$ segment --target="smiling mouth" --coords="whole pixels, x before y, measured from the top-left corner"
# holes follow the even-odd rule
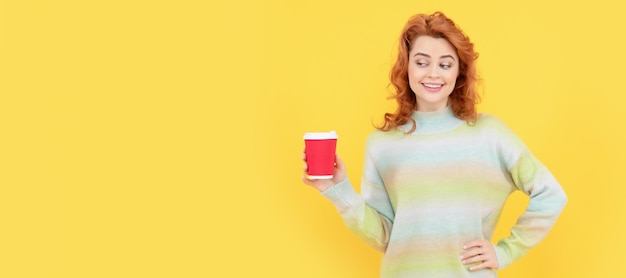
[[[422,83],[423,86],[427,88],[433,89],[437,89],[443,87],[443,84],[439,84],[427,83]]]

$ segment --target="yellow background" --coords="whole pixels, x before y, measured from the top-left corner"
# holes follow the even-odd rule
[[[478,66],[484,81],[481,111],[497,115],[515,131],[561,182],[571,200],[548,237],[525,257],[499,273],[503,277],[622,277],[626,242],[624,169],[626,153],[624,129],[624,88],[625,42],[621,38],[626,21],[620,1],[493,1],[298,1],[278,0],[256,1],[56,1],[10,0],[0,2],[0,277],[377,277],[381,255],[353,236],[344,226],[334,208],[313,189],[300,183],[303,132],[336,130],[340,137],[338,151],[345,160],[352,182],[359,185],[364,138],[394,105],[387,99],[387,74],[393,60],[397,37],[406,19],[414,13],[444,11],[470,35],[480,55]],[[516,193],[508,204],[495,238],[505,236],[528,201]]]

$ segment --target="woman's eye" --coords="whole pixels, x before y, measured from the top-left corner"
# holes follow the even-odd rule
[[[440,64],[440,67],[444,69],[448,69],[452,67],[450,64]]]
[[[416,62],[416,65],[420,66],[418,67],[423,67],[429,65],[425,62]]]

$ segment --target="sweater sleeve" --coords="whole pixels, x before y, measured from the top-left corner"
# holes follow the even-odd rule
[[[559,216],[567,201],[567,198],[562,188],[553,176],[545,166],[533,156],[529,150],[524,148],[510,170],[511,177],[517,188],[522,191],[530,197],[530,202],[524,214],[520,216],[516,224],[511,230],[511,235],[507,238],[501,240],[495,245],[495,249],[498,261],[498,268],[501,269],[507,266],[527,253],[531,248],[539,243],[547,234]]]
[[[361,195],[357,194],[348,179],[347,179],[321,193],[334,204],[343,219],[345,224],[351,231],[368,244],[377,250],[383,252],[386,250],[388,244],[393,222],[394,214],[388,195],[372,159],[366,154],[364,170],[361,187]]]

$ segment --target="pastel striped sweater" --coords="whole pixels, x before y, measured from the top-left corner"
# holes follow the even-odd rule
[[[401,278],[406,277],[498,277],[493,270],[468,271],[468,266],[461,263],[460,256],[463,244],[476,239],[491,239],[506,200],[513,191],[520,190],[531,198],[526,211],[511,230],[511,235],[494,245],[500,269],[505,267],[525,254],[544,238],[555,222],[567,201],[567,197],[559,184],[546,167],[535,158],[519,138],[495,116],[480,114],[476,123],[471,125],[455,117],[450,108],[433,112],[414,112],[412,116],[418,127],[412,134],[403,134],[411,127],[410,123],[390,132],[374,131],[367,139],[360,195],[356,193],[348,179],[322,192],[337,208],[348,228],[370,245],[384,253],[381,265],[381,277]]]

